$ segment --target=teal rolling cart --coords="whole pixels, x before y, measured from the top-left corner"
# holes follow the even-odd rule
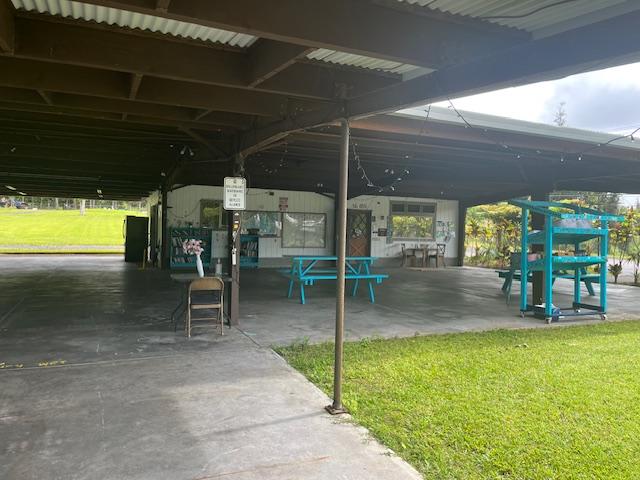
[[[520,309],[522,317],[527,312],[532,312],[537,316],[543,317],[549,323],[562,317],[590,315],[599,315],[602,319],[606,319],[607,303],[607,266],[609,221],[622,221],[623,217],[565,203],[521,200],[512,200],[508,203],[522,208],[521,245],[521,278],[527,279],[530,272],[543,271],[544,285],[543,305],[533,305],[528,302],[527,289],[528,282],[521,280],[521,292]],[[573,301],[570,307],[556,307],[553,303],[553,278],[556,271],[572,271],[574,283]],[[598,305],[583,303],[580,290],[581,276],[587,267],[595,265],[599,266],[599,280],[600,288]],[[544,215],[544,229],[539,231],[529,231],[529,213]],[[587,255],[581,248],[582,243],[598,238],[599,247],[597,255]],[[528,252],[530,245],[539,245],[543,247],[541,258],[529,260]],[[574,255],[570,256],[553,255],[554,247],[569,246],[574,249]]]

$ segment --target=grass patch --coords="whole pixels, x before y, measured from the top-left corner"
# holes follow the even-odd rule
[[[142,215],[141,213],[123,210],[87,209],[85,215],[81,216],[78,210],[21,210],[10,208],[0,208],[0,252],[4,253],[45,252],[58,251],[54,248],[44,248],[62,246],[92,246],[92,248],[80,248],[72,251],[79,252],[91,252],[104,251],[96,246],[123,246],[123,221],[126,215]],[[33,246],[44,247],[40,250],[33,250]]]
[[[388,340],[368,340],[345,344],[344,403],[357,421],[369,429],[373,435],[418,469],[426,478],[449,479],[623,479],[640,478],[640,383],[638,376],[640,365],[640,321],[573,327],[440,335]],[[332,387],[333,346],[299,344],[278,350],[289,362],[330,395]]]

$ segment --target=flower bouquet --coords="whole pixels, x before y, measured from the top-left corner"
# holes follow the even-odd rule
[[[183,246],[183,250],[186,255],[196,255],[196,265],[199,277],[204,277],[204,270],[201,258],[201,255],[204,250],[202,246],[202,240],[190,239],[184,241],[182,245]]]

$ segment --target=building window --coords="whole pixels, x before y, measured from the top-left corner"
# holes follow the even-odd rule
[[[226,229],[227,223],[225,212],[223,209],[223,202],[219,200],[205,199],[200,199],[200,227],[208,227],[217,230]]]
[[[326,243],[326,214],[306,213],[297,213],[285,212],[282,216],[282,248],[324,248]]]
[[[391,207],[390,222],[391,232],[393,240],[433,240],[435,232],[436,205],[431,203],[392,202]]]

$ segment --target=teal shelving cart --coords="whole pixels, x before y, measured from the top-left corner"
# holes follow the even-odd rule
[[[175,269],[189,268],[196,269],[196,257],[192,255],[186,255],[183,250],[183,242],[190,239],[202,240],[203,252],[200,257],[205,268],[210,267],[211,261],[212,235],[212,229],[201,227],[174,227],[170,229],[170,268]]]
[[[521,280],[521,294],[520,307],[521,315],[530,312],[542,317],[549,323],[562,317],[589,315],[597,315],[606,320],[607,302],[608,221],[622,221],[623,217],[565,203],[521,200],[512,200],[508,203],[522,208],[521,245]],[[553,303],[553,277],[559,272],[573,272],[574,286],[573,301],[570,307],[556,307]],[[600,288],[598,305],[583,303],[581,297],[581,277],[588,267],[597,265],[599,268],[598,281]],[[542,305],[534,305],[528,302],[527,288],[529,272],[543,272],[544,294]],[[529,213],[544,215],[544,230],[529,231]],[[593,255],[587,255],[581,245],[593,239],[598,239],[598,253]],[[527,252],[532,245],[542,246],[542,257],[530,260]],[[554,255],[554,249],[563,246],[573,247],[574,255],[568,256]]]

